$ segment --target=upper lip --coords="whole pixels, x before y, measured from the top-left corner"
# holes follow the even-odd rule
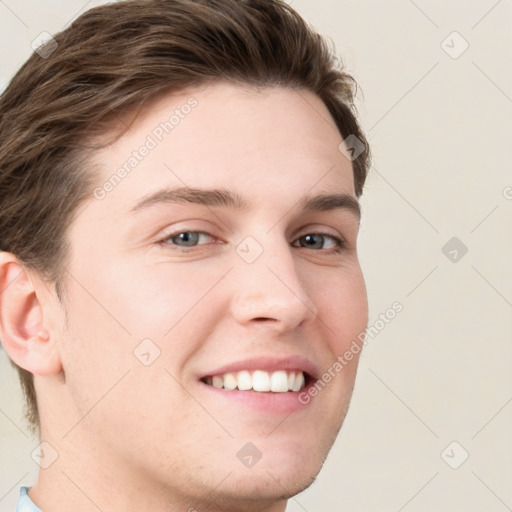
[[[290,370],[302,371],[315,379],[319,379],[319,371],[317,365],[305,357],[299,356],[292,356],[279,358],[262,356],[261,357],[249,358],[226,364],[216,368],[206,373],[199,378],[201,378],[229,373],[233,373],[245,370],[263,370],[269,372],[284,370]]]

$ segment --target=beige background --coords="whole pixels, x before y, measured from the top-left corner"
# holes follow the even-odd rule
[[[397,300],[405,309],[370,341],[363,355],[350,412],[341,433],[315,485],[289,502],[288,512],[343,511],[473,511],[500,512],[512,509],[512,269],[512,198],[512,172],[512,66],[512,2],[508,0],[451,1],[401,0],[294,0],[290,3],[323,34],[332,38],[350,71],[356,76],[364,97],[359,109],[374,152],[374,165],[364,194],[360,250],[370,298],[370,325]],[[31,51],[30,42],[43,31],[55,34],[82,10],[104,2],[73,0],[17,1],[0,1],[0,84],[5,84]],[[0,511],[14,511],[19,485],[34,483],[38,468],[29,455],[38,442],[27,435],[21,418],[20,390],[4,353],[0,352]],[[454,236],[469,249],[463,258],[459,249],[446,256],[441,249]],[[470,456],[457,470],[451,467],[460,464],[466,451]]]

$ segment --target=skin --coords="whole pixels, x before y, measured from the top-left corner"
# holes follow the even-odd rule
[[[107,511],[284,511],[287,499],[308,487],[315,479],[341,427],[349,405],[357,369],[358,355],[305,407],[286,415],[215,397],[197,378],[227,363],[258,356],[282,357],[299,354],[326,371],[368,325],[367,294],[357,254],[358,217],[347,208],[305,213],[297,204],[306,195],[345,193],[355,198],[352,164],[338,149],[342,139],[322,101],[310,92],[282,88],[256,88],[219,83],[157,99],[118,141],[100,151],[95,158],[106,180],[169,114],[193,96],[199,104],[102,201],[92,197],[72,222],[69,232],[71,252],[66,299],[61,305],[52,286],[24,267],[10,253],[0,253],[1,283],[13,282],[4,290],[0,306],[1,338],[8,354],[20,366],[33,373],[41,417],[41,440],[48,442],[60,456],[44,471],[28,494],[40,508],[54,512],[102,510]],[[227,188],[251,203],[248,210],[186,203],[158,205],[135,213],[129,211],[143,198],[161,188],[184,187]],[[247,263],[234,249],[250,235],[264,250],[253,263]],[[160,348],[160,356],[147,367],[133,353],[144,338]],[[236,453],[251,441],[263,455],[253,468],[244,467]],[[205,232],[197,246],[184,249],[170,234],[194,231]],[[329,235],[310,248],[302,237],[319,232],[342,238],[347,245],[338,252]]]

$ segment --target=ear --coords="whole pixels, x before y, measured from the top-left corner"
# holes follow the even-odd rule
[[[60,356],[57,350],[55,336],[51,336],[49,331],[45,325],[41,298],[43,294],[42,286],[36,292],[35,280],[25,268],[12,253],[1,251],[0,256],[0,339],[5,350],[13,362],[22,368],[35,375],[47,375],[56,374],[62,371]]]

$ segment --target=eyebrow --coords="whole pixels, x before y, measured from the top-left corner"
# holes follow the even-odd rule
[[[188,203],[197,204],[212,207],[216,207],[233,208],[246,211],[250,208],[250,203],[235,192],[223,188],[211,189],[203,189],[187,187],[180,187],[180,188],[160,190],[145,197],[131,209],[132,212],[138,212],[159,204]],[[306,196],[300,200],[298,204],[304,211],[311,212],[320,212],[338,209],[346,210],[351,213],[360,221],[361,215],[361,209],[359,203],[356,198],[348,194],[323,194],[315,196]]]

